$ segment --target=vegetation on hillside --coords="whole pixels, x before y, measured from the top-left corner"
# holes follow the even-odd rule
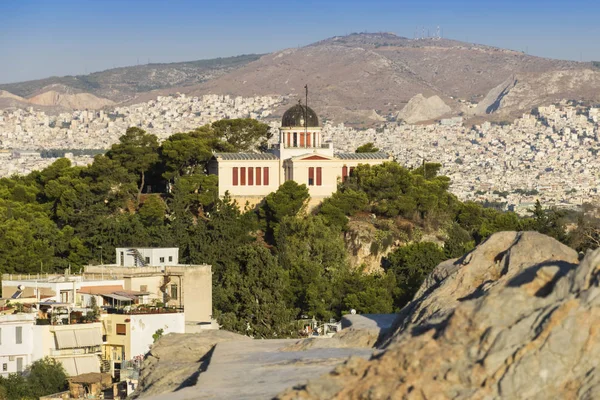
[[[4,272],[60,272],[69,266],[75,272],[88,263],[100,263],[101,251],[106,262],[114,262],[116,246],[178,246],[182,264],[212,264],[214,315],[224,328],[261,338],[293,336],[297,334],[296,320],[304,318],[326,321],[354,308],[360,313],[388,313],[401,308],[413,295],[426,275],[442,260],[461,256],[494,232],[505,230],[536,230],[553,236],[565,242],[576,241],[578,249],[584,249],[600,237],[591,226],[580,224],[585,230],[566,234],[563,226],[565,215],[557,211],[544,211],[539,203],[530,217],[525,218],[470,202],[463,203],[448,191],[449,178],[438,175],[440,164],[426,164],[412,171],[392,161],[377,166],[359,165],[333,195],[312,213],[307,213],[308,189],[289,180],[267,198],[256,210],[237,204],[228,197],[218,199],[218,178],[207,174],[207,164],[214,151],[246,151],[264,142],[268,133],[266,125],[250,120],[225,120],[185,133],[175,134],[160,144],[156,137],[138,128],[130,128],[105,155],[97,155],[89,167],[73,167],[67,159],[60,159],[44,170],[0,180],[0,269]],[[349,219],[361,215],[371,215],[381,233],[381,246],[390,248],[394,242],[401,242],[383,260],[381,273],[367,275],[349,265],[343,234],[348,228]],[[437,235],[439,244],[420,241],[425,233]]]

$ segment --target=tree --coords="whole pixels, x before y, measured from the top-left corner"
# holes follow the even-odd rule
[[[12,399],[37,399],[40,397],[66,390],[68,386],[66,373],[61,363],[48,357],[33,362],[25,371],[23,375],[19,374],[11,374],[6,378],[0,376],[0,392],[1,398]]]
[[[166,208],[163,200],[159,196],[155,195],[149,195],[140,208],[138,212],[141,220],[146,226],[155,226],[162,225],[164,221]]]
[[[436,244],[431,242],[420,242],[406,245],[398,248],[388,255],[382,262],[384,269],[395,274],[399,289],[396,299],[396,307],[401,308],[413,298],[426,276],[441,262],[446,259],[443,249]]]
[[[139,182],[137,198],[137,203],[139,204],[141,194],[145,184],[145,178],[146,174],[150,169],[159,159],[158,151],[159,147],[158,138],[154,135],[148,134],[142,129],[135,127],[129,127],[124,136],[119,137],[119,143],[113,145],[107,153],[107,157],[118,162],[128,171],[139,175]]]
[[[346,259],[346,254],[344,242],[339,230],[333,226],[328,226],[323,218],[319,216],[312,216],[304,218],[288,217],[283,218],[278,229],[275,242],[280,265],[289,273],[291,286],[293,293],[294,305],[303,314],[316,317],[322,320],[327,320],[334,316],[339,316],[340,304],[343,293],[341,293],[341,282],[349,269]]]
[[[296,216],[304,209],[309,198],[308,190],[305,184],[298,185],[294,180],[289,180],[279,187],[277,191],[266,196],[263,204],[259,211],[260,217],[264,220],[266,227],[266,236],[271,239],[275,236],[275,230],[284,217],[292,216]]]
[[[288,274],[278,263],[276,258],[265,248],[255,244],[242,246],[236,250],[235,263],[225,273],[222,283],[223,289],[229,300],[219,312],[218,319],[223,328],[261,338],[289,337],[296,335],[293,323],[297,313],[295,309],[289,306],[290,300],[290,286]]]
[[[214,133],[215,137],[223,140],[233,146],[236,151],[247,151],[255,149],[257,147],[266,147],[267,140],[271,138],[270,128],[268,125],[253,119],[248,118],[244,119],[225,119],[214,122],[211,126]]]
[[[379,149],[375,147],[373,143],[372,142],[368,142],[370,143],[367,143],[358,147],[355,151],[355,153],[374,153],[379,152]]]

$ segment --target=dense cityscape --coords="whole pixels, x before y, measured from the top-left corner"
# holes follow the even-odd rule
[[[373,142],[380,150],[390,153],[403,165],[414,167],[425,161],[442,163],[442,172],[452,179],[451,191],[463,200],[502,203],[518,212],[528,209],[538,199],[548,206],[572,208],[598,196],[595,168],[598,162],[596,157],[600,144],[598,134],[600,112],[597,108],[582,107],[565,101],[558,104],[542,107],[517,119],[511,124],[494,124],[487,122],[469,127],[462,123],[462,118],[442,120],[438,123],[426,125],[387,123],[376,129],[359,130],[327,122],[323,129],[325,139],[332,140],[336,148],[351,152],[364,143]],[[262,96],[249,98],[211,95],[193,97],[179,96],[160,96],[154,101],[102,111],[79,110],[51,116],[41,111],[16,109],[0,111],[0,158],[4,161],[0,166],[0,176],[23,174],[46,167],[56,159],[51,155],[41,156],[44,150],[63,150],[74,165],[85,165],[91,163],[93,154],[73,154],[73,150],[107,150],[131,126],[139,127],[163,140],[175,133],[188,131],[208,123],[227,118],[256,118],[268,123],[275,129],[280,121],[271,118],[275,109],[287,100],[283,97]]]

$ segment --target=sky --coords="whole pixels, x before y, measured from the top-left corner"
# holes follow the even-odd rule
[[[446,38],[524,51],[536,56],[583,61],[600,60],[600,1],[478,0],[452,1],[401,0],[263,1],[224,0],[202,1],[171,0],[167,1],[147,0],[0,0],[0,84],[54,76],[79,75],[111,68],[145,63],[186,61],[255,53],[265,53],[291,47],[303,46],[325,38],[357,32],[389,32],[412,38],[417,27],[424,27],[433,33],[439,24]]]

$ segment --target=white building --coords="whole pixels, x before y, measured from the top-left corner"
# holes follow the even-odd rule
[[[299,184],[306,184],[312,200],[318,203],[335,192],[339,183],[345,180],[356,166],[363,164],[377,165],[393,159],[387,154],[382,152],[372,153],[335,153],[332,143],[323,143],[321,129],[316,113],[310,108],[299,103],[286,111],[282,118],[282,123],[279,133],[279,142],[270,151],[263,153],[216,153],[209,163],[209,173],[218,175],[219,183],[219,194],[222,198],[226,192],[241,203],[257,204],[268,194],[277,190],[280,185],[289,180],[293,180]]]
[[[158,266],[171,266],[179,264],[179,248],[116,248],[116,258],[118,266],[127,267]]]
[[[34,315],[32,314],[17,313],[19,314],[0,315],[0,375],[5,376],[11,373],[22,372],[33,360],[33,341]]]

